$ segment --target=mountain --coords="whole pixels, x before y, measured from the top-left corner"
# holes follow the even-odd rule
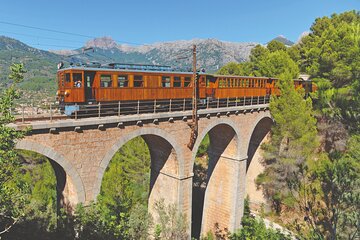
[[[79,64],[96,61],[105,64],[112,62],[169,65],[177,69],[186,70],[190,70],[192,65],[192,47],[195,43],[197,47],[197,62],[198,68],[203,68],[208,72],[215,72],[217,69],[230,62],[242,62],[248,60],[251,49],[257,45],[257,43],[238,43],[221,41],[216,39],[202,39],[184,40],[151,44],[138,46],[132,46],[124,44],[118,44],[110,37],[105,37],[93,39],[85,43],[83,48],[52,51],[46,51],[37,49],[29,46],[15,39],[0,35],[0,88],[6,87],[8,83],[9,66],[13,63],[24,63],[26,69],[25,80],[20,87],[26,90],[35,90],[34,96],[42,98],[41,94],[51,96],[53,96],[56,89],[56,67],[58,62],[63,61],[67,66],[70,63]]]
[[[6,87],[8,83],[9,67],[12,63],[23,63],[27,71],[25,75],[26,81],[20,84],[23,89],[40,91],[38,90],[44,90],[55,91],[55,78],[56,66],[58,62],[64,59],[63,56],[31,47],[17,40],[0,35],[0,87]]]
[[[295,44],[295,43],[289,40],[285,37],[281,35],[273,39],[272,40],[272,41],[275,40],[280,42],[286,45],[287,46],[291,46]]]
[[[86,51],[84,54],[80,54],[71,60],[75,62],[80,61],[84,62],[91,61],[98,61],[102,63],[118,62],[123,63],[137,63],[150,64],[169,65],[175,68],[186,69],[192,67],[192,46],[196,43],[197,49],[197,62],[199,68],[205,68],[207,72],[214,72],[220,67],[230,62],[242,62],[248,60],[252,48],[258,44],[254,43],[242,43],[226,42],[213,39],[204,39],[184,40],[137,46],[131,46],[123,44],[118,44],[110,37],[104,37],[91,40],[86,43],[84,49],[90,49],[93,51]],[[69,50],[54,51],[52,52],[59,54],[69,53]],[[81,53],[81,48],[76,51]]]

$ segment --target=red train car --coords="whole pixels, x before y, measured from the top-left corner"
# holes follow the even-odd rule
[[[57,98],[60,104],[64,107],[75,105],[82,105],[98,103],[108,103],[121,101],[125,101],[177,99],[191,99],[193,94],[193,85],[192,72],[173,71],[169,66],[146,65],[130,64],[110,64],[105,67],[98,65],[91,65],[77,66],[59,69],[57,73],[57,79],[58,85]],[[199,73],[197,83],[198,97],[203,100],[218,99],[268,96],[274,94],[278,94],[278,90],[275,86],[276,79],[265,77],[227,76],[211,74]]]

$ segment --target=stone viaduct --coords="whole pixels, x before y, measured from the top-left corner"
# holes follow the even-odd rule
[[[61,194],[60,203],[73,206],[79,203],[88,203],[95,200],[100,191],[103,175],[110,161],[116,152],[126,143],[133,138],[141,136],[147,144],[151,155],[151,168],[149,204],[149,212],[153,211],[154,203],[162,198],[167,203],[175,203],[180,211],[186,214],[189,222],[189,233],[191,229],[193,170],[195,158],[199,145],[207,133],[210,138],[210,146],[208,150],[209,162],[201,227],[201,234],[214,230],[216,223],[220,229],[226,228],[231,231],[240,227],[243,210],[247,167],[260,143],[270,129],[272,122],[267,103],[261,105],[198,110],[199,134],[192,152],[187,146],[190,136],[191,130],[187,122],[191,121],[191,111],[123,116],[115,116],[99,118],[89,118],[76,120],[72,119],[53,121],[43,121],[13,124],[14,128],[21,129],[30,126],[32,129],[27,136],[17,143],[17,148],[34,151],[49,158],[54,168],[58,184],[57,189]]]

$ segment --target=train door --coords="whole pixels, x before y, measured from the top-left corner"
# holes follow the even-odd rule
[[[216,78],[212,76],[207,75],[206,78],[206,97],[209,98],[214,98],[215,94],[215,86]]]
[[[86,71],[84,72],[85,90],[85,97],[86,101],[94,101],[93,89],[92,88],[94,80],[95,74],[95,72],[90,71]]]

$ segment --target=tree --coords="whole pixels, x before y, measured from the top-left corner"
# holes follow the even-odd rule
[[[155,203],[155,208],[157,215],[158,213],[158,218],[156,218],[158,223],[155,227],[156,232],[155,237],[166,240],[170,240],[174,239],[179,240],[188,239],[189,237],[187,230],[188,224],[186,215],[185,215],[178,210],[175,204],[168,204],[170,205],[165,204],[163,200]]]
[[[11,110],[14,106],[14,101],[20,97],[19,93],[16,89],[16,84],[23,80],[23,75],[25,72],[23,64],[14,64],[10,66],[11,73],[8,77],[13,81],[12,85],[5,90],[0,97],[0,236],[6,232],[24,217],[24,208],[28,201],[29,187],[23,179],[19,168],[20,164],[16,151],[14,149],[17,140],[23,137],[23,132],[14,130],[13,128],[8,127],[8,124],[12,122],[14,118],[11,113]]]
[[[242,219],[242,228],[238,230],[234,233],[230,235],[229,240],[256,240],[260,239],[275,240],[277,239],[290,240],[292,236],[288,236],[282,233],[278,230],[270,229],[272,228],[267,228],[263,220],[261,219],[257,219],[250,213],[249,204],[249,198],[246,197],[244,207],[244,215]]]
[[[283,43],[276,40],[274,40],[270,41],[267,45],[267,49],[271,52],[280,51],[286,51],[287,49],[285,45],[284,43],[283,45]]]
[[[355,136],[350,139],[346,153],[342,155],[338,153],[334,153],[329,155],[322,154],[320,158],[315,160],[311,160],[301,169],[298,182],[290,187],[298,197],[298,203],[299,209],[304,215],[304,219],[297,219],[296,229],[303,234],[304,232],[304,225],[308,227],[312,233],[313,237],[324,239],[354,239],[359,235],[360,213],[360,151],[360,136]]]
[[[287,73],[280,76],[279,87],[281,92],[281,96],[272,98],[270,104],[271,113],[274,119],[275,123],[271,130],[271,142],[263,145],[262,147],[265,151],[264,157],[265,159],[264,163],[266,167],[265,172],[258,176],[257,183],[263,186],[265,194],[272,204],[275,210],[280,213],[284,204],[289,207],[292,207],[295,201],[288,188],[288,184],[296,180],[294,173],[298,172],[300,167],[311,157],[317,146],[316,135],[316,119],[313,117],[311,99],[304,99],[303,91],[297,91],[293,86],[291,78],[291,74]]]
[[[271,52],[268,56],[259,61],[257,65],[258,70],[257,71],[260,76],[275,77],[276,77],[280,78],[283,73],[286,72],[292,80],[298,77],[299,73],[299,69],[295,62],[291,59],[287,52],[281,50],[279,51]]]

